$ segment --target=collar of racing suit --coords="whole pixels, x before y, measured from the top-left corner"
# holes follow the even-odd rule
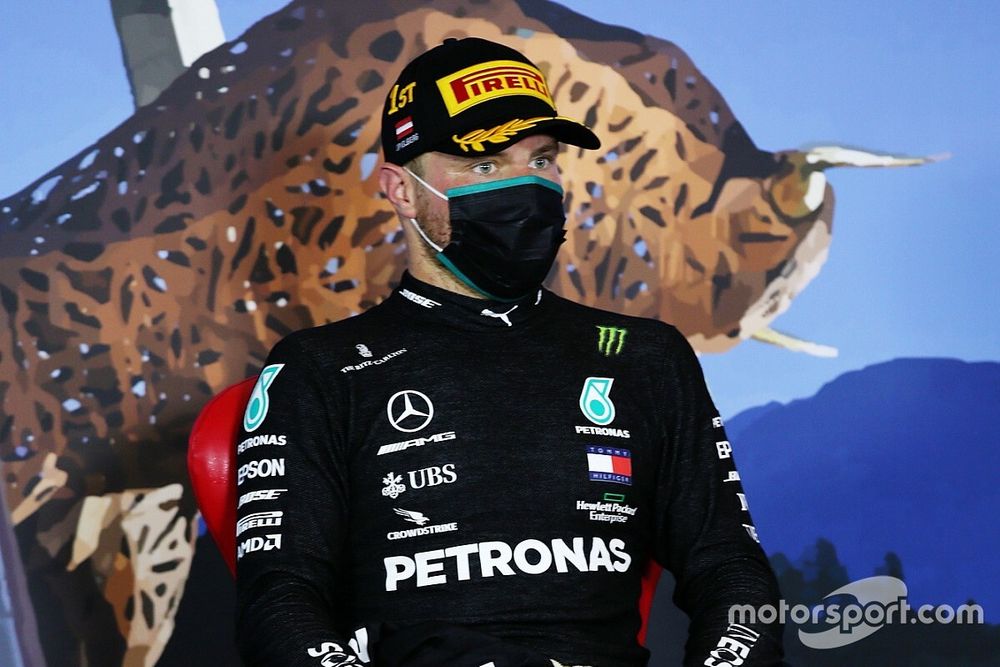
[[[403,273],[400,283],[391,296],[409,304],[415,317],[425,316],[429,319],[443,322],[463,329],[500,331],[518,329],[542,314],[548,301],[551,301],[551,293],[542,288],[516,301],[508,302],[477,298],[445,290],[417,279],[408,270]]]

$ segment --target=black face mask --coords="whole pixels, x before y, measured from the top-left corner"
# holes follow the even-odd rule
[[[538,176],[525,176],[487,182],[450,189],[446,197],[415,175],[425,187],[449,202],[451,237],[449,244],[443,249],[428,238],[415,220],[410,220],[424,239],[437,253],[437,260],[462,282],[490,299],[504,301],[517,300],[538,288],[550,269],[560,246],[565,241],[563,191],[559,185]]]

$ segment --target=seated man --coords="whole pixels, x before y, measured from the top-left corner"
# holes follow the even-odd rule
[[[777,604],[777,584],[756,538],[729,447],[694,354],[682,335],[669,324],[582,307],[540,287],[564,238],[564,208],[557,158],[559,142],[594,150],[601,143],[587,127],[558,115],[541,72],[519,52],[482,39],[448,40],[409,63],[390,91],[382,117],[381,187],[405,228],[410,267],[388,299],[355,318],[294,333],[274,346],[247,406],[238,453],[238,639],[247,665],[521,666],[576,665],[639,667],[650,655],[638,642],[640,579],[651,558],[677,577],[676,602],[691,618],[686,662],[693,665],[760,665],[781,662],[780,626],[730,626],[729,606]]]

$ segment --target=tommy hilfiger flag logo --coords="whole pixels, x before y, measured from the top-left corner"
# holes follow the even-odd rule
[[[592,445],[586,446],[589,475],[590,481],[597,481],[631,485],[632,474],[631,453],[629,449]]]
[[[399,120],[395,125],[395,131],[397,140],[407,136],[413,132],[413,124],[411,115]]]
[[[608,326],[596,326],[599,332],[598,339],[598,350],[606,356],[621,353],[627,333],[627,329]]]

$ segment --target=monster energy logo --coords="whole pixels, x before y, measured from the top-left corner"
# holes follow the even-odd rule
[[[605,356],[609,356],[613,353],[617,355],[622,350],[627,332],[627,329],[604,326],[597,326],[599,331],[598,346],[599,352],[603,353]]]

